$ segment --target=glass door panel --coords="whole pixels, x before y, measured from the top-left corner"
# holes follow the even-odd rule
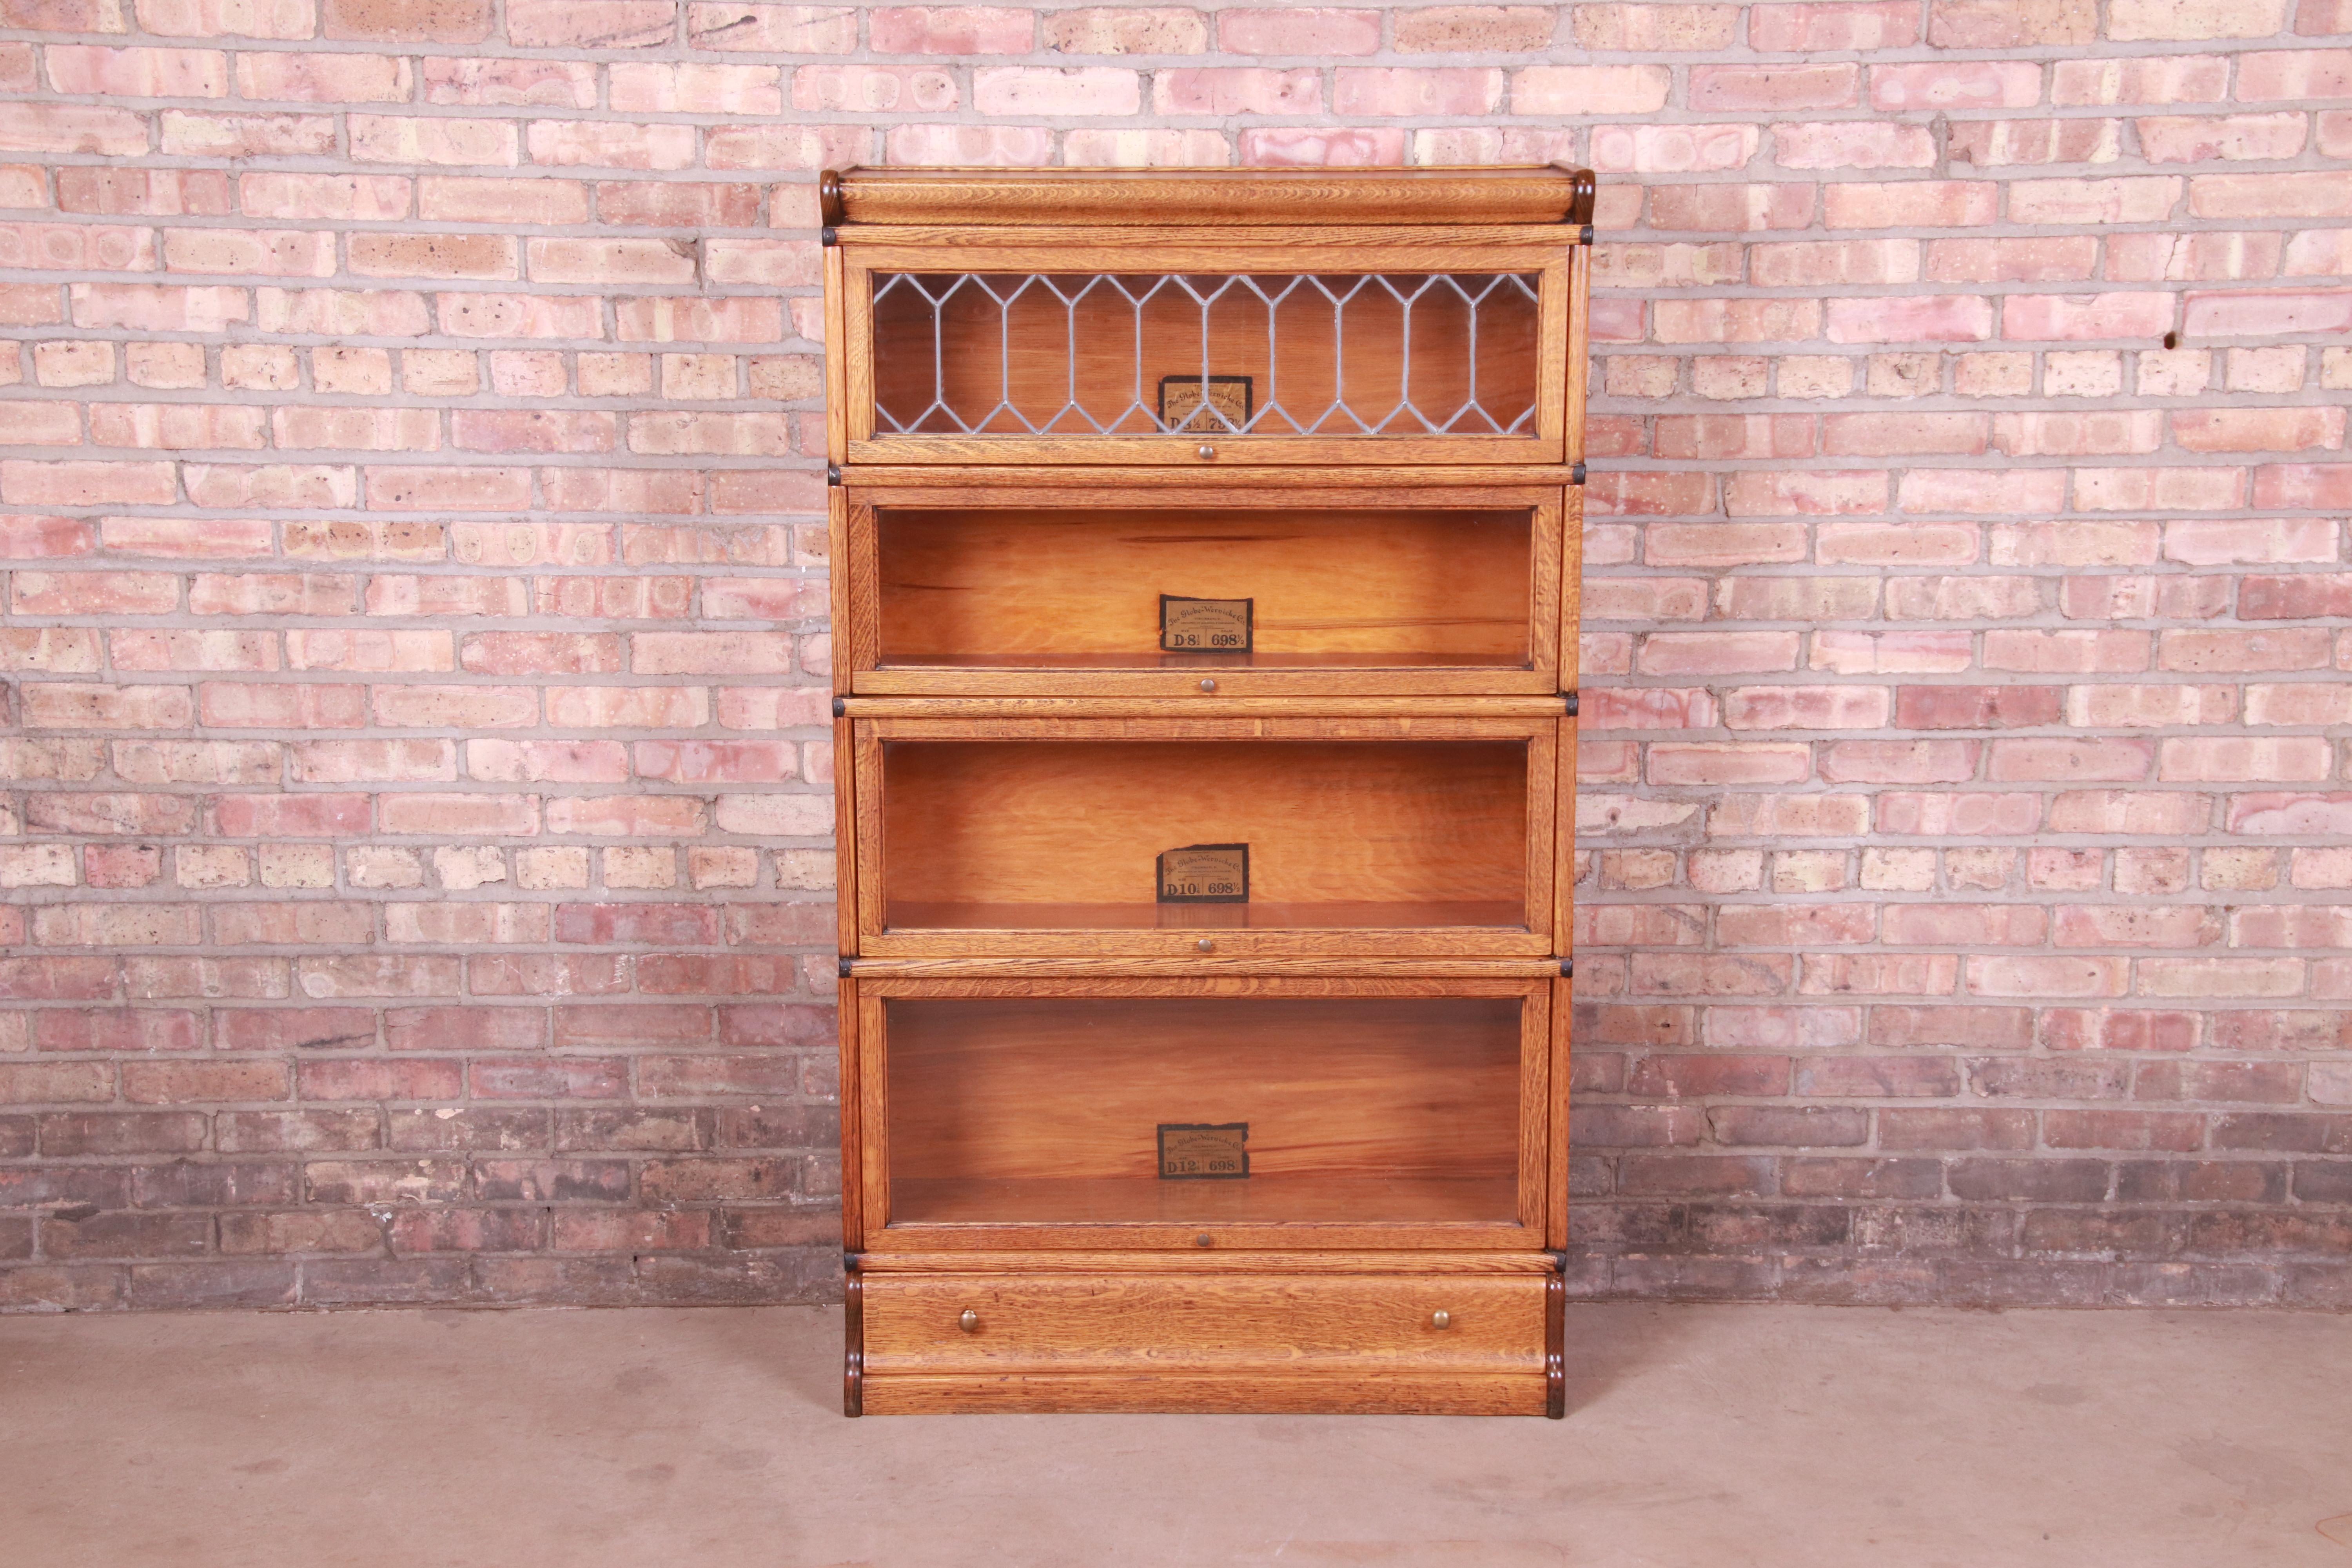
[[[1522,669],[1532,665],[1533,509],[987,508],[889,506],[875,510],[880,611],[878,667],[1024,669],[1328,669],[1455,667]]]
[[[883,929],[1032,931],[1194,929],[1468,927],[1528,931],[1528,741],[887,741],[883,746]],[[1190,850],[1218,850],[1211,862],[1240,879],[1239,897],[1168,898],[1169,856]]]
[[[1523,1002],[1514,997],[1202,998],[1163,995],[1134,998],[891,999],[886,1001],[889,1224],[1067,1225],[1499,1224],[1517,1218]]]
[[[1533,437],[1538,422],[1540,273],[1502,272],[1232,273],[878,272],[871,276],[875,439],[926,436]]]

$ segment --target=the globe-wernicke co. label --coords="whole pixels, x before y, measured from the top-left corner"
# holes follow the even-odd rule
[[[1158,384],[1160,424],[1171,433],[1202,435],[1237,434],[1246,430],[1254,412],[1254,378],[1246,375],[1207,375],[1190,374],[1161,376]]]
[[[1158,1124],[1159,1173],[1161,1180],[1237,1179],[1248,1176],[1247,1122],[1215,1124],[1167,1123]]]
[[[1254,600],[1203,598],[1162,594],[1160,597],[1160,645],[1162,651],[1183,653],[1246,653],[1252,651],[1254,637]]]
[[[1157,900],[1161,903],[1246,903],[1249,896],[1249,863],[1247,844],[1192,845],[1165,851],[1157,858]]]

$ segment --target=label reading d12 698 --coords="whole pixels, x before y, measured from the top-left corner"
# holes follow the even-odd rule
[[[1245,903],[1248,900],[1249,868],[1247,844],[1192,845],[1163,852],[1158,858],[1158,901],[1163,903]]]
[[[1247,1122],[1219,1124],[1158,1124],[1159,1178],[1168,1180],[1245,1178],[1248,1174]]]
[[[1244,653],[1252,651],[1254,628],[1254,599],[1215,599],[1164,595],[1160,595],[1160,647],[1163,651],[1191,653]]]

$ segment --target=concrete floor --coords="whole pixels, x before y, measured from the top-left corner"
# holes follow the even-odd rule
[[[1373,1417],[895,1417],[846,1421],[838,1415],[838,1311],[801,1309],[0,1319],[0,1563],[26,1568],[923,1568],[1298,1563],[1311,1568],[1796,1565],[1811,1568],[2290,1568],[2352,1564],[2352,1317],[2256,1313],[1893,1311],[1802,1308],[1586,1306],[1570,1309],[1571,1415],[1566,1422]]]

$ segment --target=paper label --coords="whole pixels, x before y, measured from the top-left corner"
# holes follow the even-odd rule
[[[1180,434],[1238,434],[1246,427],[1254,408],[1254,380],[1247,375],[1164,375],[1159,383],[1160,419],[1164,429]]]
[[[1219,1124],[1158,1124],[1160,1178],[1163,1180],[1237,1179],[1248,1176],[1247,1122]]]
[[[1163,852],[1158,858],[1158,901],[1164,903],[1245,903],[1248,899],[1248,846],[1244,844],[1188,846]]]
[[[1162,594],[1160,597],[1161,650],[1174,652],[1245,653],[1252,650],[1254,629],[1254,600],[1197,598]]]

